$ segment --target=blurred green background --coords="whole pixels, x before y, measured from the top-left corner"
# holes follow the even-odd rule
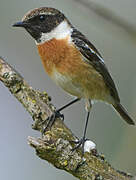
[[[28,83],[34,88],[42,91],[46,90],[52,97],[52,102],[58,107],[73,99],[53,83],[45,73],[41,64],[34,41],[27,32],[22,29],[16,29],[11,26],[16,21],[21,20],[22,16],[29,10],[37,7],[46,6],[54,7],[64,12],[73,24],[84,33],[101,52],[118,88],[122,103],[127,109],[130,115],[136,120],[136,39],[134,34],[132,36],[119,27],[105,20],[98,16],[93,12],[77,2],[70,0],[25,0],[21,1],[15,0],[0,0],[0,56],[2,56],[14,67],[19,71]],[[0,179],[9,180],[18,180],[31,179],[35,180],[54,179],[75,179],[75,178],[63,171],[57,170],[51,165],[35,156],[35,153],[33,149],[27,145],[27,136],[40,136],[40,134],[31,129],[32,120],[30,116],[22,106],[9,92],[1,82],[0,84],[0,138]],[[135,174],[136,174],[136,128],[128,125],[118,116],[111,107],[106,105],[103,103],[96,103],[93,107],[89,123],[87,137],[94,141],[97,145],[97,148],[100,152],[105,154],[108,161],[117,169]],[[110,0],[92,0],[113,11],[116,15],[121,17],[133,25],[136,26],[136,1],[130,0],[120,0],[116,1]],[[84,103],[82,100],[81,102],[64,111],[66,124],[72,129],[76,135],[80,137],[83,129],[85,112],[84,107]]]

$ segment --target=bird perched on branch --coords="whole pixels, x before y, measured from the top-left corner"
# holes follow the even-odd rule
[[[44,133],[54,122],[56,117],[61,116],[60,111],[74,103],[78,101],[82,98],[85,99],[86,105],[87,114],[85,126],[83,136],[77,143],[76,148],[82,145],[82,148],[84,148],[84,144],[86,140],[86,133],[88,121],[93,100],[99,100],[111,104],[113,107],[128,124],[134,125],[134,122],[120,103],[120,101],[116,87],[100,53],[98,51],[88,39],[70,23],[63,13],[56,9],[52,8],[45,7],[41,7],[30,11],[23,17],[22,21],[18,22],[13,25],[15,27],[23,27],[35,40],[38,50],[40,56],[45,70],[52,80],[67,92],[77,98],[72,101],[61,108],[57,109],[49,119],[48,123],[44,130]]]

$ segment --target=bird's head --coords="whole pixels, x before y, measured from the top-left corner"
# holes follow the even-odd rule
[[[59,39],[63,38],[71,33],[72,29],[72,26],[64,15],[63,13],[62,13],[58,10],[54,8],[44,7],[40,7],[42,8],[37,8],[26,13],[22,19],[23,20],[14,24],[13,23],[13,27],[21,27],[25,28],[28,33],[35,39],[37,44],[43,43],[54,38]]]

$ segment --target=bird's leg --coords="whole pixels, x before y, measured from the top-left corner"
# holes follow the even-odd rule
[[[50,129],[54,123],[57,117],[58,118],[62,118],[60,119],[64,120],[64,115],[59,112],[66,108],[80,100],[80,98],[77,98],[73,100],[67,104],[58,109],[55,110],[51,116],[46,119],[47,121],[48,119],[48,121],[47,125],[43,128],[42,133],[43,135],[49,127]]]
[[[87,115],[85,125],[84,132],[83,133],[83,137],[81,139],[77,141],[72,141],[76,144],[78,144],[71,150],[73,151],[77,149],[81,146],[82,146],[82,152],[84,155],[84,146],[85,142],[87,139],[86,138],[86,134],[88,122],[90,113],[90,112],[91,111],[87,112]]]
[[[73,100],[67,104],[58,109],[57,111],[61,111],[66,108],[80,100],[80,98],[77,98]]]
[[[77,143],[76,147],[75,147],[71,150],[73,151],[77,149],[81,146],[82,146],[82,154],[84,154],[84,145],[87,139],[88,140],[87,138],[86,140],[86,134],[88,122],[90,114],[91,106],[92,108],[91,102],[89,99],[89,109],[87,106],[86,110],[87,108],[87,115],[86,119],[85,124],[83,135],[83,136],[80,140],[76,141],[73,141],[76,145]]]

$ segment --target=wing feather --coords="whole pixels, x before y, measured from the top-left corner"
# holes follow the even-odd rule
[[[106,85],[109,89],[112,97],[113,97],[116,102],[120,102],[120,101],[116,87],[112,78],[107,68],[101,55],[98,51],[93,45],[90,41],[88,41],[86,37],[81,33],[78,30],[74,29],[73,28],[72,37],[73,41],[76,46],[80,51],[83,56],[85,57],[84,60],[88,63],[92,65],[102,76]]]

